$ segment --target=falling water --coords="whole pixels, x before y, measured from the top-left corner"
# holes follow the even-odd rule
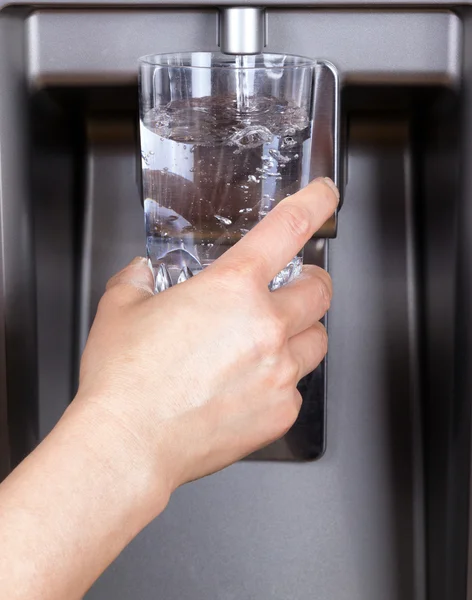
[[[250,98],[255,95],[254,86],[253,74],[248,71],[254,64],[254,57],[249,55],[238,55],[235,57],[236,77],[236,92],[237,108],[239,113],[246,113],[250,112]]]

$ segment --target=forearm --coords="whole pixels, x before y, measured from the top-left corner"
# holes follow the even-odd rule
[[[127,433],[92,407],[72,406],[51,434],[0,486],[0,597],[12,600],[57,600],[81,598],[94,581],[140,530],[165,507],[168,497],[166,486],[157,484],[149,466],[141,463],[141,455],[134,441],[126,438]]]

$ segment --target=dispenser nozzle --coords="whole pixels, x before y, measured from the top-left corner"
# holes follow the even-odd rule
[[[219,13],[219,45],[222,53],[234,55],[251,55],[263,53],[263,48],[267,45],[266,16],[265,8],[257,7],[221,7]]]

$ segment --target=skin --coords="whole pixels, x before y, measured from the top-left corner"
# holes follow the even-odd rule
[[[267,283],[281,270],[334,211],[339,197],[331,181],[320,179],[278,205],[261,223],[203,273],[161,294],[153,295],[153,277],[145,259],[138,258],[110,280],[99,307],[82,360],[78,394],[50,434],[0,486],[0,597],[12,600],[72,600],[81,598],[96,579],[134,537],[165,508],[173,491],[183,484],[219,470],[280,437],[293,425],[302,403],[296,386],[301,377],[315,368],[327,352],[327,335],[319,320],[328,309],[332,294],[330,275],[317,267],[305,266],[301,278],[270,294]]]

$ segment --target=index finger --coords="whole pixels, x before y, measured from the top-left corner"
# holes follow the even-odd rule
[[[310,238],[332,215],[336,209],[339,199],[339,193],[331,180],[326,178],[318,178],[295,194],[283,200],[272,210],[241,240],[224,254],[218,261],[221,267],[233,264],[243,264],[252,273],[267,283],[292,260]]]

